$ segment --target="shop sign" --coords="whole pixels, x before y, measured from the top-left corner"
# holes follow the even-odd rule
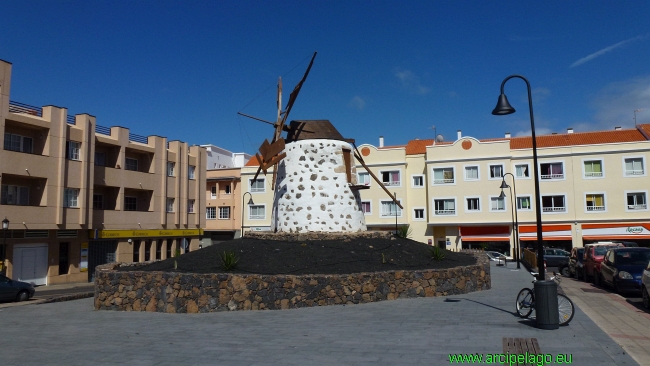
[[[627,227],[626,232],[633,234],[638,234],[643,233],[644,229],[643,227]]]

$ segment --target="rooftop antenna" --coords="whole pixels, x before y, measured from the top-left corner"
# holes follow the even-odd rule
[[[436,136],[436,127],[437,126],[433,125],[429,128],[432,129],[434,132],[434,136]],[[436,140],[435,138],[433,143],[435,146]]]
[[[636,113],[641,111],[644,109],[635,109],[634,111],[634,115],[635,127],[637,124]]]

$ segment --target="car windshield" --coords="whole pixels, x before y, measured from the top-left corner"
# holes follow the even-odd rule
[[[618,251],[615,256],[615,260],[617,265],[638,265],[645,266],[650,260],[650,251]]]
[[[618,246],[611,246],[613,245],[606,246],[602,245],[604,246],[595,246],[594,251],[594,255],[597,256],[604,256],[608,249],[609,249],[617,247]]]

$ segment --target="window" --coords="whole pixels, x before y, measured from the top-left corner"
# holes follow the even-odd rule
[[[465,169],[465,180],[478,180],[479,178],[479,167],[477,166],[466,166]]]
[[[224,186],[224,194],[229,195],[231,194],[231,186],[232,185],[228,184]]]
[[[14,134],[9,133],[5,133],[4,142],[4,149],[7,150],[22,152],[27,153],[33,153],[33,139],[30,137],[26,137]]]
[[[125,196],[125,205],[124,210],[127,211],[136,211],[137,209],[137,197],[133,197]]]
[[[133,262],[139,262],[140,258],[140,254],[141,240],[134,240],[133,251]]]
[[[189,199],[188,201],[187,212],[190,213],[195,213],[194,210],[195,200],[193,199]]]
[[[4,185],[4,183],[1,187],[1,204],[6,205],[20,205],[25,206],[29,205],[29,187],[12,185]]]
[[[61,242],[60,244],[59,242],[59,269],[58,274],[61,275],[67,275],[69,271],[69,243],[65,242]]]
[[[397,206],[396,203],[391,200],[389,201],[381,201],[381,216],[384,217],[394,217],[396,216],[401,217],[402,213],[402,209]],[[401,204],[401,199],[397,201]]]
[[[216,219],[216,207],[206,207],[206,219],[213,220],[211,219]]]
[[[586,207],[587,211],[591,212],[598,211],[605,211],[605,199],[604,194],[587,194],[586,197]]]
[[[64,188],[64,201],[63,206],[65,207],[69,207],[74,208],[78,207],[78,199],[79,189],[68,188]]]
[[[196,167],[191,165],[188,168],[188,179],[195,179],[195,171]]]
[[[103,200],[103,195],[99,194],[93,194],[93,209],[102,210],[104,209]]]
[[[455,204],[455,199],[434,199],[434,203],[435,215],[456,215]]]
[[[382,183],[386,186],[400,186],[401,184],[400,175],[400,171],[382,171],[384,172],[380,172],[382,177]]]
[[[531,197],[529,196],[524,196],[522,197],[517,197],[517,209],[520,210],[531,210]]]
[[[504,172],[503,165],[491,165],[489,166],[490,172],[490,178],[493,179],[502,178]]]
[[[81,144],[80,142],[72,141],[66,141],[66,159],[73,160],[80,160],[80,150]]]
[[[480,200],[478,197],[474,197],[472,198],[466,198],[467,206],[467,211],[480,211]]]
[[[602,177],[603,175],[602,162],[601,160],[587,160],[589,161],[584,161],[584,176],[588,178],[593,177]]]
[[[174,198],[167,198],[166,201],[166,211],[169,212],[174,212]]]
[[[264,220],[265,218],[265,206],[263,205],[250,205],[249,208],[249,219],[254,220]]]
[[[97,166],[106,166],[106,161],[105,157],[106,157],[104,152],[95,152],[95,159],[94,164]]]
[[[506,210],[505,203],[505,198],[499,197],[491,197],[490,200],[490,211],[504,211]]]
[[[369,215],[372,213],[371,208],[371,202],[369,201],[362,201],[361,204],[361,209],[364,214],[365,215]]]
[[[542,212],[566,212],[565,199],[565,195],[553,195],[551,196],[541,196],[542,208]]]
[[[174,172],[175,164],[174,162],[167,162],[167,176],[172,177],[174,176]]]
[[[519,164],[515,165],[515,176],[518,178],[528,178],[530,177],[529,166],[528,164]]]
[[[360,185],[364,185],[369,186],[370,184],[370,177],[369,173],[365,172],[359,172],[358,175],[358,184]]]
[[[230,217],[230,207],[225,206],[223,207],[219,207],[219,219],[229,219]]]
[[[251,179],[249,180],[250,184],[250,192],[253,193],[261,193],[265,192],[265,182],[264,178],[258,178],[258,179],[254,181]]]
[[[625,167],[625,175],[627,176],[644,175],[643,157],[637,157],[635,158],[628,158],[624,159]]]
[[[447,184],[454,183],[454,170],[451,166],[447,168],[439,168],[433,169],[434,177],[433,184]]]
[[[412,187],[416,188],[420,188],[424,187],[424,176],[422,175],[413,175],[412,178]]]
[[[211,187],[211,198],[214,199],[217,197],[217,186],[215,183],[215,185]]]
[[[540,164],[540,179],[544,180],[557,179],[564,179],[563,167],[563,163],[559,162],[560,163],[544,163]]]
[[[129,158],[127,157],[125,160],[125,169],[128,170],[134,171],[138,171],[138,161],[137,159]]]
[[[627,210],[646,210],[647,206],[646,193],[644,192],[631,192],[627,194]]]
[[[424,214],[425,209],[423,208],[415,208],[413,211],[413,216],[415,220],[423,220],[425,219]]]

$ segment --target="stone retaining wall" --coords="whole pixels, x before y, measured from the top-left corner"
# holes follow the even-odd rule
[[[404,270],[344,275],[288,275],[198,274],[137,271],[136,265],[131,272],[113,271],[120,263],[113,263],[97,267],[95,279],[95,310],[145,311],[175,313],[198,313],[233,310],[243,310],[284,309],[341,304],[355,304],[402,298],[427,297],[461,294],[491,289],[490,265],[486,255],[480,252],[474,254],[477,258],[477,265],[437,270]]]

